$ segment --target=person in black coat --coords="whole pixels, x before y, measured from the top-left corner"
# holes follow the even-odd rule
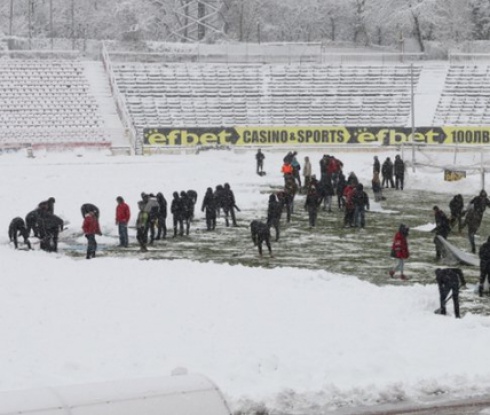
[[[240,211],[236,204],[234,194],[229,184],[225,182],[223,191],[222,202],[222,206],[225,216],[226,226],[229,227],[229,216],[231,216],[232,224],[234,227],[238,226],[236,221],[235,210],[236,209]]]
[[[29,233],[26,227],[25,221],[19,217],[15,217],[10,223],[8,231],[10,241],[14,243],[15,249],[18,249],[18,235],[22,236],[25,244],[30,251],[31,245],[29,239]]]
[[[216,211],[217,218],[218,217],[220,217],[221,209],[223,208],[224,200],[224,189],[222,185],[217,185],[214,192]]]
[[[480,266],[480,281],[478,289],[479,291],[479,295],[482,296],[483,294],[483,289],[485,281],[490,278],[490,236],[486,243],[482,244],[479,250]]]
[[[317,215],[319,206],[321,201],[316,190],[312,188],[306,197],[304,208],[308,213],[309,223],[310,229],[316,226]]]
[[[40,213],[41,209],[39,207],[34,210],[30,212],[26,215],[25,222],[28,235],[29,237],[31,233],[32,230],[33,232],[35,237],[39,237],[39,229],[38,220]]]
[[[81,213],[83,218],[90,212],[94,212],[97,220],[99,219],[100,211],[98,207],[93,204],[89,203],[86,203],[81,206]]]
[[[190,220],[193,220],[194,218],[195,206],[197,202],[198,195],[196,191],[194,190],[189,190],[185,193],[187,193],[187,197],[188,197],[191,203],[190,205],[191,209],[190,215]]]
[[[167,206],[167,202],[165,198],[161,192],[156,194],[156,199],[159,206],[157,221],[157,231],[156,240],[165,239],[167,234],[167,230],[166,221],[168,210]]]
[[[382,166],[382,171],[381,169],[382,177],[382,186],[387,188],[389,187],[394,188],[395,186],[393,178],[393,164],[390,158],[391,157],[387,157]]]
[[[436,259],[441,259],[443,251],[443,247],[441,243],[436,236],[440,236],[446,239],[450,232],[450,226],[449,221],[446,215],[438,206],[434,206],[433,210],[435,218],[436,226],[431,232],[435,233],[434,241],[436,252]]]
[[[454,196],[451,200],[449,204],[450,214],[451,214],[450,221],[451,229],[458,223],[458,231],[461,232],[463,226],[464,206],[463,195],[459,194]]]
[[[192,213],[193,206],[192,201],[189,197],[187,193],[188,192],[182,191],[181,190],[180,197],[182,203],[183,211],[183,221],[185,229],[185,235],[189,235],[191,217]]]
[[[320,206],[323,201],[323,210],[325,211],[332,212],[331,205],[332,207],[332,198],[335,192],[331,178],[331,174],[327,173],[328,174],[323,175],[322,179],[319,181],[317,190],[319,199]]]
[[[395,158],[394,164],[395,186],[396,190],[399,190],[397,189],[403,190],[404,186],[405,165],[403,161],[399,155],[396,155]]]
[[[471,247],[471,252],[476,253],[475,235],[479,228],[481,224],[486,207],[490,206],[490,201],[487,196],[487,194],[483,189],[479,195],[475,197],[470,201],[469,206],[466,213],[464,222],[462,227],[468,226],[468,239],[470,243]]]
[[[263,173],[263,168],[265,156],[262,152],[261,149],[258,149],[258,151],[255,156],[256,160],[256,173],[260,175]]]
[[[257,220],[253,220],[250,225],[252,241],[253,241],[254,245],[258,246],[259,254],[262,258],[262,245],[265,241],[267,247],[269,251],[270,256],[273,257],[270,240],[270,230],[267,224]]]
[[[267,216],[267,225],[270,229],[272,226],[275,230],[275,235],[276,235],[275,239],[276,243],[279,239],[280,233],[279,225],[280,227],[280,220],[282,212],[282,205],[277,199],[275,194],[271,194],[269,197]]]
[[[440,309],[435,312],[445,315],[446,313],[446,303],[448,300],[449,293],[451,293],[453,301],[455,318],[460,318],[459,303],[459,288],[466,285],[462,270],[458,268],[447,268],[443,269],[439,268],[435,270],[435,271],[440,297]]]
[[[177,235],[177,227],[179,227],[179,235],[183,237],[184,208],[183,203],[180,197],[178,192],[173,192],[173,199],[171,205],[171,212],[173,216],[173,221],[174,237],[178,236]]]
[[[363,185],[359,183],[356,187],[352,196],[352,200],[354,207],[354,226],[359,228],[365,228],[365,211],[369,209],[370,205],[369,204],[369,198],[367,194],[363,189]]]
[[[216,205],[217,201],[215,196],[211,187],[208,187],[205,194],[202,204],[201,209],[202,212],[205,212],[206,226],[208,231],[214,231],[216,226],[216,210],[217,212]]]
[[[57,247],[59,232],[63,231],[64,224],[63,220],[57,216],[46,211],[41,211],[38,220],[39,230],[40,244],[40,248],[48,252],[57,252]]]
[[[46,211],[51,214],[54,214],[54,206],[55,202],[56,202],[54,197],[50,197],[45,201],[40,202],[38,206],[38,208],[42,209],[42,210]]]

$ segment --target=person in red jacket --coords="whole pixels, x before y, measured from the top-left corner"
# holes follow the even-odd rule
[[[400,270],[400,279],[404,280],[408,279],[404,272],[404,261],[409,258],[409,252],[407,239],[409,232],[409,228],[402,224],[401,224],[398,231],[395,235],[394,240],[392,246],[392,252],[391,256],[394,257],[397,261],[395,265],[389,272],[390,277],[394,278],[396,272]]]
[[[123,247],[128,248],[128,231],[127,229],[130,218],[130,209],[121,196],[116,197],[117,204],[116,211],[116,225],[118,225],[119,241],[119,247]]]
[[[97,243],[95,239],[95,235],[101,235],[99,223],[94,211],[89,211],[85,216],[84,221],[82,227],[83,231],[88,242],[86,259],[94,258],[96,251],[97,247]]]

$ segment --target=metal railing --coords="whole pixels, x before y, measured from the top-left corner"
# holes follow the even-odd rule
[[[464,63],[462,64],[471,63],[483,63],[488,64],[490,61],[490,53],[449,53],[449,61],[451,64]]]
[[[124,95],[120,91],[114,74],[111,59],[104,43],[102,49],[102,60],[106,73],[108,77],[112,93],[115,101],[118,114],[129,135],[130,142],[132,146],[132,151],[135,154],[142,154],[142,148],[141,139],[138,139],[138,135],[128,109]]]

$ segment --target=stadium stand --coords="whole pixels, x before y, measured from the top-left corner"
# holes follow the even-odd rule
[[[119,90],[123,95],[139,136],[145,127],[184,127],[278,125],[320,125],[405,126],[409,121],[411,96],[411,67],[406,65],[367,65],[283,64],[217,64],[185,63],[175,64],[137,63],[114,63],[113,70]],[[421,71],[421,66],[414,66],[413,77],[416,84]]]
[[[490,65],[480,64],[478,65],[450,65],[443,89],[440,97],[433,122],[434,125],[489,125],[490,121]]]
[[[96,101],[89,91],[89,85],[84,73],[83,65],[78,60],[58,59],[20,59],[2,58],[0,62],[0,147],[65,145],[69,147],[78,145],[89,146],[109,146]]]

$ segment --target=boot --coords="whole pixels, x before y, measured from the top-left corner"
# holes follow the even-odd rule
[[[478,291],[479,297],[483,297],[483,284],[479,284]]]
[[[391,278],[394,278],[395,271],[394,270],[391,270],[390,269],[389,274]]]
[[[400,277],[402,281],[403,279],[404,281],[408,280],[408,277],[406,275],[402,274],[401,275]]]

